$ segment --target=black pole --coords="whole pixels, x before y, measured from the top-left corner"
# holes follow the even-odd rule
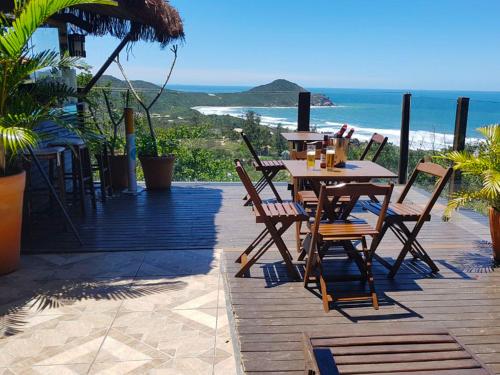
[[[405,184],[407,181],[408,168],[409,152],[409,137],[410,119],[411,97],[411,93],[407,93],[403,95],[402,104],[401,132],[400,137],[400,152],[398,174],[398,184]]]
[[[56,201],[58,205],[61,210],[66,221],[70,227],[74,235],[80,244],[83,245],[83,242],[80,237],[74,225],[59,196],[55,190],[49,178],[45,172],[34,152],[32,148],[28,146],[28,150],[31,156],[31,157],[38,169],[46,183],[52,196]]]
[[[81,91],[80,93],[83,97],[89,92],[106,70],[126,45],[131,39],[131,36],[129,32],[116,48],[108,58],[103,65],[87,84]]]
[[[298,131],[310,131],[310,114],[311,92],[300,92],[298,100]]]
[[[454,137],[453,148],[454,151],[463,151],[465,148],[465,143],[467,126],[468,116],[469,102],[469,98],[465,97],[459,97],[457,100]],[[450,195],[454,192],[460,187],[461,183],[461,171],[454,171],[452,175],[449,187]]]

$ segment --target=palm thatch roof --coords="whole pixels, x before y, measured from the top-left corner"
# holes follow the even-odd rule
[[[140,41],[157,42],[164,46],[175,40],[184,39],[183,25],[178,11],[168,3],[168,0],[117,0],[118,6],[111,6],[90,4],[67,8],[62,12],[51,18],[55,21],[60,21],[70,23],[78,29],[87,33],[99,36],[109,34],[122,39],[129,34],[129,41]],[[0,7],[4,11],[9,9],[8,3],[12,4],[14,0],[6,0]]]

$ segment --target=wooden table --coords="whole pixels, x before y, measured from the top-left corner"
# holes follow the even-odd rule
[[[281,134],[288,142],[292,144],[292,149],[295,149],[299,151],[303,149],[303,145],[306,143],[311,142],[323,141],[325,135],[331,136],[331,134],[325,134],[313,132],[291,132],[287,133],[283,133]],[[298,150],[297,146],[300,146]]]
[[[320,168],[320,161],[317,160],[314,168],[308,169],[306,160],[284,160],[283,162],[286,168],[292,177],[293,183],[294,201],[297,201],[297,196],[299,189],[301,180],[308,180],[315,184],[322,182],[367,182],[371,180],[380,178],[389,179],[397,178],[397,175],[385,168],[371,161],[365,160],[357,160],[347,161],[345,168],[336,168],[332,171],[328,171]],[[297,249],[300,250],[300,225],[296,225],[296,229]]]

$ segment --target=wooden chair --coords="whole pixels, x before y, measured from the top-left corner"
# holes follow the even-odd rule
[[[439,269],[418,241],[417,237],[424,223],[430,221],[431,217],[430,213],[438,198],[452,174],[452,167],[446,168],[434,163],[426,162],[422,159],[416,167],[409,180],[395,204],[390,204],[381,233],[380,240],[389,228],[404,245],[394,264],[392,265],[380,256],[376,255],[376,259],[390,271],[388,276],[391,278],[395,276],[408,252],[412,254],[414,259],[419,259],[425,262],[435,274]],[[421,173],[437,177],[438,179],[433,192],[425,207],[421,207],[404,201],[413,184]],[[374,202],[365,202],[364,207],[371,212],[380,215],[381,209],[380,203]],[[406,222],[416,222],[412,230],[407,227]]]
[[[393,185],[378,185],[371,183],[353,183],[328,186],[322,183],[314,222],[311,226],[311,238],[308,249],[304,282],[306,288],[311,281],[319,282],[324,310],[328,313],[330,302],[339,301],[351,301],[371,299],[374,308],[378,310],[378,301],[374,285],[374,281],[371,269],[372,260],[384,221],[385,215],[393,189]],[[323,263],[323,258],[332,242],[338,242],[342,244],[350,257],[355,260],[361,272],[362,279],[368,281],[370,292],[369,296],[336,298],[327,289],[327,281],[324,274]],[[342,197],[349,197],[352,204],[356,203],[360,196],[363,196],[373,194],[384,197],[376,226],[374,227],[359,219],[351,220],[344,218],[337,221],[333,212],[338,205],[338,200]],[[360,241],[362,257],[352,245],[352,241]],[[372,237],[371,247],[367,247],[366,237]],[[328,217],[327,221],[322,220],[324,213]],[[315,271],[317,276],[312,276]]]
[[[388,137],[384,137],[383,135],[376,133],[374,133],[369,141],[362,154],[359,159],[364,161],[372,146],[373,146],[377,144],[379,145],[376,151],[371,160],[371,161],[376,162],[386,144],[388,140]]]
[[[258,194],[268,185],[271,189],[275,197],[278,202],[283,202],[279,194],[272,181],[278,172],[286,169],[286,168],[281,160],[267,160],[261,161],[258,155],[247,136],[244,132],[240,132],[242,137],[253,158],[253,162],[254,168],[262,173],[262,177],[259,179],[255,185],[255,188]],[[245,200],[245,207],[251,203],[251,199],[249,195],[247,195],[242,198]]]
[[[493,371],[487,367],[481,359],[461,343],[459,339],[442,326],[425,324],[413,325],[398,322],[398,324],[350,324],[347,330],[341,327],[323,334],[303,334],[305,369],[304,374],[310,375],[353,374],[366,375],[370,374],[427,375],[493,375]]]
[[[292,262],[292,257],[283,240],[282,236],[291,225],[298,221],[304,221],[308,220],[308,216],[300,205],[293,202],[263,203],[256,189],[239,160],[235,160],[236,170],[251,200],[257,223],[263,223],[266,227],[237,259],[235,263],[241,263],[241,269],[236,273],[235,277],[243,277],[254,263],[274,244],[282,256],[290,276],[295,279],[301,278],[300,277]],[[253,250],[256,250],[253,256],[249,259],[248,257]]]

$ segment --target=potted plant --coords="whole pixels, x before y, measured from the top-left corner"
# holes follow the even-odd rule
[[[482,201],[487,205],[489,213],[489,220],[494,260],[500,262],[500,125],[496,124],[476,129],[485,137],[485,141],[480,143],[476,152],[473,153],[464,151],[460,152],[456,151],[452,151],[444,153],[440,157],[454,162],[454,169],[460,171],[465,175],[476,176],[481,180],[482,188],[472,191],[460,191],[454,194],[449,201],[444,215],[448,218],[452,211],[472,201]]]
[[[127,84],[130,91],[143,110],[147,121],[149,135],[143,134],[141,144],[138,153],[142,168],[147,189],[168,189],[171,185],[175,160],[174,156],[168,152],[160,152],[160,145],[152,122],[151,109],[163,93],[170,78],[177,60],[177,55],[178,48],[176,44],[170,49],[173,54],[173,59],[169,70],[163,85],[159,87],[158,91],[153,97],[149,104],[146,104],[145,98],[140,95],[135,89],[132,83],[128,78],[118,56],[115,61],[123,77]]]
[[[108,158],[110,165],[111,183],[113,190],[122,190],[128,187],[128,159],[125,153],[125,141],[123,135],[123,131],[124,113],[123,109],[129,106],[130,95],[129,90],[119,95],[113,95],[111,88],[111,84],[107,83],[104,88],[93,89],[85,95],[84,99],[87,104],[90,115],[93,125],[97,130],[98,134],[95,140],[96,147],[102,148],[102,143],[106,142],[109,152]],[[83,73],[77,75],[78,87],[84,87],[89,83],[94,76],[90,73]],[[101,104],[104,100],[105,106],[105,110],[102,109]],[[96,153],[96,158],[100,158],[100,153]]]
[[[27,43],[37,28],[45,23],[49,17],[70,5],[89,3],[97,3],[115,5],[113,1],[105,0],[32,0],[28,1],[14,1],[12,13],[0,15],[0,223],[0,274],[11,272],[17,268],[19,262],[23,204],[23,194],[25,186],[25,173],[22,169],[22,156],[27,147],[34,147],[41,136],[34,131],[35,126],[43,121],[57,118],[57,112],[52,108],[76,93],[64,84],[48,80],[40,82],[29,82],[28,78],[34,73],[43,69],[52,69],[77,67],[77,59],[66,56],[60,58],[59,53],[55,51],[46,51],[38,53],[31,53]]]
[[[176,146],[176,142],[159,137],[160,139],[151,137],[151,135],[139,128],[137,135],[137,149],[138,157],[141,163],[143,174],[147,189],[154,190],[169,189],[172,181],[175,163],[175,157],[174,153]],[[156,154],[158,156],[150,156]]]

